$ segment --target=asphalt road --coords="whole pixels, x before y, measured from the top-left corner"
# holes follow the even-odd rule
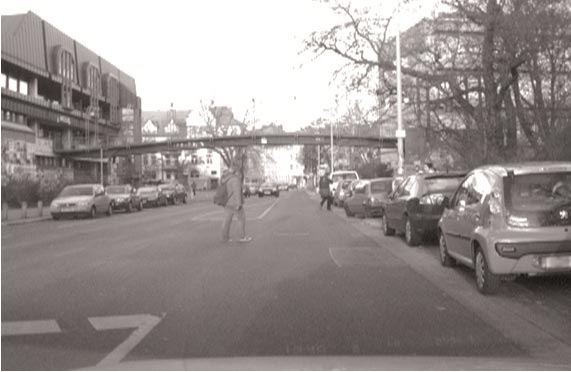
[[[119,362],[190,358],[340,355],[372,355],[504,358],[508,360],[540,360],[571,366],[571,357],[571,276],[535,278],[506,283],[495,297],[484,297],[477,293],[471,271],[460,268],[448,269],[440,267],[435,244],[409,249],[399,237],[383,238],[377,220],[347,219],[338,208],[331,212],[319,209],[317,197],[303,191],[283,192],[279,198],[249,198],[246,203],[247,231],[255,239],[250,243],[220,243],[221,209],[209,203],[180,205],[87,220],[48,221],[2,228],[2,369],[43,369],[110,368]]]

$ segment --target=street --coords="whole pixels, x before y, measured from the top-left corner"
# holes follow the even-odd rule
[[[220,243],[222,209],[209,202],[146,209],[140,212],[81,220],[45,221],[2,228],[2,370],[110,368],[120,362],[193,358],[346,355],[369,355],[499,358],[509,360],[539,360],[569,367],[571,362],[571,276],[534,277],[505,282],[496,296],[481,296],[476,289],[472,271],[461,267],[447,268],[440,266],[436,242],[410,249],[400,237],[382,237],[378,219],[347,218],[342,209],[320,210],[318,196],[305,191],[288,191],[278,197],[250,198],[246,200],[247,232],[255,239],[249,244],[239,244],[235,220],[230,243]]]

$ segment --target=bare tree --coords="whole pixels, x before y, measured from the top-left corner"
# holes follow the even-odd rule
[[[414,97],[408,106],[417,111],[418,123],[436,135],[437,143],[456,153],[468,166],[485,162],[523,158],[569,159],[570,125],[571,34],[569,30],[571,8],[569,0],[445,0],[450,12],[422,21],[402,34],[403,75],[406,95]],[[358,76],[366,76],[376,69],[386,94],[390,94],[394,83],[394,40],[386,37],[388,24],[381,24],[366,13],[338,3],[332,9],[345,15],[345,23],[323,32],[314,32],[306,41],[305,48],[318,55],[326,53],[337,55],[345,61],[345,67]],[[357,87],[366,80],[356,79]]]

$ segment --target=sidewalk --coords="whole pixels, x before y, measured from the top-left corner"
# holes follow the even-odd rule
[[[27,209],[25,219],[23,215],[22,209],[18,208],[9,208],[6,215],[2,214],[2,218],[1,223],[3,226],[16,224],[36,222],[52,218],[51,217],[49,211],[49,206],[44,206],[41,217],[40,214],[40,210],[35,206],[33,207],[28,207]]]

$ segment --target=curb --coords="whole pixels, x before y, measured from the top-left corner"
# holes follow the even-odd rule
[[[25,219],[21,219],[9,221],[3,221],[0,226],[4,226],[17,225],[31,223],[38,222],[51,219],[51,216],[45,216],[41,217],[37,217]]]

